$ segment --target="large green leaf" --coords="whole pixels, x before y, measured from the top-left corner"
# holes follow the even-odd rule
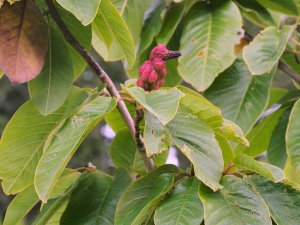
[[[172,139],[170,134],[165,128],[161,122],[151,113],[147,111],[146,110],[145,117],[144,140],[144,143],[146,148],[146,152],[148,157],[154,156],[163,152],[169,150],[172,144]]]
[[[194,5],[188,16],[186,25],[184,28],[181,40],[180,50],[182,55],[179,59],[179,72],[183,79],[194,87],[199,91],[204,91],[210,86],[218,75],[232,64],[236,57],[234,53],[234,47],[240,40],[242,21],[239,10],[233,2],[229,1],[225,1],[224,3],[206,3],[200,2]]]
[[[152,44],[153,40],[157,35],[160,31],[162,27],[162,15],[164,11],[163,10],[165,9],[165,5],[164,1],[160,1],[157,5],[153,10],[146,20],[142,30],[141,37],[144,37],[140,40],[139,49],[139,56]],[[160,43],[162,42],[157,42]]]
[[[127,128],[120,130],[116,135],[111,144],[109,152],[111,158],[113,162],[117,168],[124,168],[130,173],[135,172],[139,174],[142,174],[146,172],[146,168],[143,160],[140,153],[138,152],[136,144],[133,139],[131,134]]]
[[[109,51],[114,42],[116,46],[120,51],[122,56],[126,58],[130,67],[134,65],[135,61],[135,46],[131,35],[125,22],[117,10],[112,3],[108,0],[102,0],[100,4],[98,12],[96,17],[93,23],[93,30],[98,39],[103,41],[106,46],[106,50],[103,46],[101,47],[101,43],[102,42],[98,43],[100,46],[94,45],[95,48],[101,56],[103,56],[105,60],[110,60],[106,55]]]
[[[36,110],[32,102],[30,101],[21,106],[9,122],[4,130],[0,144],[0,179],[2,179],[2,187],[5,193],[10,194],[14,194],[23,190],[32,184],[37,164],[43,152],[43,148],[46,141],[53,132],[59,125],[63,121],[69,116],[71,112],[81,105],[84,100],[88,97],[88,93],[74,88],[64,105],[56,112],[44,117]]]
[[[138,87],[126,88],[123,85],[123,89],[129,93],[132,98],[133,98],[147,110],[156,116],[164,125],[171,121],[174,117],[178,109],[179,101],[184,95],[181,91],[175,88],[162,89],[153,91],[146,93],[143,89]]]
[[[236,165],[254,172],[266,177],[269,179],[274,181],[275,182],[279,182],[283,180],[284,178],[284,174],[282,170],[271,165],[267,166],[269,164],[264,163],[264,164],[256,160],[245,154],[239,154],[233,161],[234,165]]]
[[[86,26],[91,23],[94,19],[97,13],[99,5],[101,1],[102,0],[91,0],[87,1],[75,0],[57,0],[58,3],[67,10],[73,14],[76,18],[80,20],[82,24]]]
[[[257,157],[268,149],[268,147],[271,137],[273,130],[274,130],[277,123],[283,112],[284,111],[280,109],[265,118],[257,124],[254,127],[246,136],[250,143],[250,145],[248,146],[244,146],[240,144],[234,148],[234,151],[238,154],[242,152],[248,155],[253,157]]]
[[[300,124],[300,116],[299,118],[300,110],[300,99],[295,103],[290,115],[289,122],[287,129],[286,135],[286,139],[287,153],[293,166],[297,169],[296,170],[300,171],[300,128],[299,130]]]
[[[47,203],[48,204],[44,204],[41,211],[35,219],[33,223],[33,225],[53,225],[60,224],[60,220],[62,215],[66,208],[72,192],[77,187],[79,178],[81,175],[78,173],[73,173],[75,172],[71,173],[68,173],[59,180],[54,189],[51,197],[53,197],[53,193],[55,192],[59,192],[63,193],[59,196],[55,196],[55,198],[51,198]],[[63,184],[63,192],[62,192],[61,188],[61,184]],[[72,180],[69,179],[72,178]]]
[[[185,95],[180,101],[180,104],[188,108],[193,111],[193,113],[207,122],[212,128],[216,129],[222,126],[223,120],[222,113],[220,109],[214,105],[200,94],[188,88],[183,86],[179,86],[178,89],[182,91]]]
[[[70,197],[69,193],[68,195],[61,196],[61,197],[57,199],[53,199],[48,202],[43,208],[43,209],[38,215],[34,221],[32,225],[56,225],[60,224],[60,219],[66,208]]]
[[[270,12],[257,2],[257,0],[250,0],[252,1],[244,0],[235,0],[235,1],[241,10],[242,14],[248,19],[255,23],[255,24],[259,26],[263,26],[276,25],[275,22],[272,17]]]
[[[31,185],[23,191],[16,196],[12,201],[8,207],[6,211],[5,217],[3,223],[3,225],[15,225],[22,221],[28,212],[38,203],[39,199],[36,193],[33,185]]]
[[[152,117],[149,123],[154,125],[144,127],[151,130],[145,130],[145,146],[152,146],[150,153],[147,147],[146,150],[149,155],[161,152],[170,141],[171,136],[172,140],[189,160],[193,163],[196,176],[203,182],[214,190],[221,188],[219,182],[221,178],[223,170],[223,162],[221,150],[217,142],[214,137],[214,133],[204,120],[200,118],[192,112],[192,110],[180,105],[177,113],[174,119],[165,126],[163,130],[163,124],[159,125],[159,121]],[[152,144],[148,142],[152,140]],[[157,145],[157,149],[153,148]],[[147,120],[150,117],[146,117]]]
[[[125,128],[129,128],[128,127],[122,116],[117,108],[116,108],[110,112],[106,115],[105,119],[107,123],[112,129],[116,134],[118,132]],[[126,106],[132,117],[134,116],[135,110],[135,106],[131,103],[125,102]]]
[[[38,203],[39,199],[35,191],[35,189],[33,185],[31,185],[23,191],[14,197],[7,209],[6,212],[3,225],[15,225],[20,223],[34,206]],[[56,185],[54,190],[56,193],[60,193],[60,196],[64,196],[67,191],[68,193],[68,189],[77,182],[76,181],[79,176],[79,174],[70,170],[66,170],[65,172],[60,178],[58,184],[60,185]],[[72,177],[72,180],[68,179]],[[44,222],[43,225],[45,224]]]
[[[32,80],[29,84],[29,91],[32,101],[38,110],[41,114],[46,115],[55,111],[63,104],[72,88],[73,79],[72,60],[69,54],[68,48],[66,44],[63,40],[63,35],[57,30],[52,26],[49,30],[49,43],[48,56],[44,67],[40,74],[36,79]]]
[[[241,129],[241,128],[231,121],[224,119],[223,125],[222,126],[218,132],[222,132],[220,133],[228,140],[237,142],[243,145],[244,146],[249,146],[249,142],[247,138],[245,137],[243,132]]]
[[[175,191],[170,194],[157,208],[155,211],[154,220],[156,224],[164,225],[168,224],[177,225],[187,225],[185,224],[194,225],[199,225],[203,219],[203,206],[198,196],[198,190],[200,182],[194,176],[185,180],[176,186]]]
[[[170,40],[175,31],[178,26],[184,15],[186,10],[192,1],[184,1],[186,2],[178,3],[174,3],[170,5],[164,17],[163,23],[162,24],[161,22],[162,28],[156,38],[156,42],[158,43],[167,44]]]
[[[146,176],[139,179],[130,185],[126,190],[121,197],[117,206],[115,220],[115,225],[139,225],[144,223],[147,224],[147,222],[157,206],[164,196],[172,187],[174,180],[173,174],[169,173],[163,167],[156,170],[152,172]]]
[[[299,3],[298,0],[286,0],[282,1],[266,0],[257,0],[258,2],[266,8],[271,9],[275,11],[281,12],[289,15],[293,15],[298,16],[299,14],[298,8],[297,7]]]
[[[222,109],[224,117],[234,122],[239,126],[240,126],[244,133],[247,133],[255,123],[263,112],[268,103],[269,95],[269,90],[272,78],[272,74],[267,74],[263,76],[252,76],[247,67],[241,59],[237,59],[235,63],[220,76],[216,80],[212,86],[205,92],[205,96],[216,105]]]
[[[215,137],[218,142],[219,145],[222,151],[222,155],[224,163],[224,167],[227,167],[230,162],[235,158],[235,154],[230,143],[229,143],[228,139],[223,136],[222,134],[216,133],[215,132]]]
[[[64,225],[75,224],[73,225],[90,224],[95,224],[93,225],[102,224],[114,224],[115,209],[118,201],[121,194],[130,183],[130,178],[125,170],[118,170],[114,179],[104,173],[97,171],[84,173],[81,177],[78,185],[74,192],[73,192],[65,212],[62,217],[60,224]]]
[[[42,156],[38,163],[35,174],[35,184],[36,190],[40,198],[44,202],[46,202],[58,178],[69,161],[81,143],[87,135],[99,122],[103,118],[105,114],[112,110],[116,105],[116,101],[111,98],[102,96],[85,101],[78,111],[74,112],[71,116],[64,121],[59,126],[48,139],[46,144],[44,147]]]
[[[253,176],[248,179],[249,182],[256,192],[257,192],[263,197],[269,208],[271,215],[273,219],[277,225],[298,225],[300,216],[300,192],[296,190],[292,187],[288,185],[281,183],[274,183],[261,176]]]
[[[118,1],[118,2],[122,2],[122,5],[120,9],[120,13],[123,17],[125,21],[129,28],[131,34],[133,38],[135,44],[136,46],[139,42],[141,37],[141,32],[143,25],[145,14],[147,10],[151,5],[152,4],[152,0],[142,1],[140,0],[114,0],[115,4]]]
[[[92,42],[91,44],[92,36],[92,27],[91,25],[85,26],[82,25],[80,21],[79,21],[70,13],[61,7],[57,7],[61,17],[67,27],[72,34],[85,50],[89,51],[91,48]],[[67,43],[72,61],[73,67],[73,79],[75,80],[81,75],[85,68],[87,64],[87,63],[77,51],[68,43]]]
[[[270,225],[272,224],[269,213],[268,208],[266,204],[260,195],[251,188],[246,182],[239,178],[232,176],[224,176],[222,180],[222,184],[224,188],[217,192],[213,192],[209,189],[203,185],[200,189],[199,194],[202,201],[204,205],[204,219],[206,225],[239,225],[243,224],[260,225]]]
[[[284,51],[288,40],[295,28],[294,26],[285,26],[280,30],[276,27],[270,27],[272,26],[266,28],[254,38],[254,40],[248,46],[244,47],[243,53],[243,57],[250,71],[254,75],[260,75],[271,72],[271,71],[277,63]]]
[[[275,128],[272,133],[270,141],[268,146],[267,151],[268,162],[272,164],[281,168],[284,168],[287,158],[286,147],[286,143],[285,136],[288,124],[289,118],[289,116],[291,111],[292,110],[288,109],[283,112],[283,113],[278,122]]]

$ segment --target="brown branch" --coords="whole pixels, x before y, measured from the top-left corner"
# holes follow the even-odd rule
[[[300,75],[297,73],[292,69],[290,67],[284,60],[280,60],[278,66],[279,69],[283,71],[283,72],[289,76],[298,83],[300,83]]]
[[[300,75],[291,68],[284,60],[280,59],[278,64],[278,68],[282,71],[284,72],[284,74],[288,75],[290,77],[298,83],[300,83]],[[245,32],[245,37],[250,43],[253,39],[253,38],[249,33]]]
[[[96,61],[81,45],[71,33],[64,23],[57,11],[54,5],[52,0],[45,0],[46,3],[49,9],[49,12],[52,17],[59,28],[63,34],[65,39],[82,57],[89,65],[99,77],[102,82],[106,84],[106,88],[111,95],[117,99],[121,99],[121,97],[113,82],[107,74],[102,68]],[[119,100],[117,104],[118,109],[123,118],[127,125],[133,137],[136,141],[135,135],[136,137],[136,131],[134,126],[134,122],[123,100]],[[147,165],[153,164],[152,159],[147,158],[145,154],[142,155],[144,159],[149,170],[153,168]],[[141,139],[141,144],[144,141]]]
[[[142,138],[141,137],[142,134],[141,133],[140,127],[139,125],[142,120],[143,120],[144,116],[144,112],[143,108],[141,108],[137,107],[135,112],[134,119],[134,124],[136,132],[135,133],[135,139],[137,146],[138,150],[141,154],[146,156],[146,150],[144,142]],[[154,167],[153,161],[145,160],[144,160],[146,165],[148,169],[153,169]]]

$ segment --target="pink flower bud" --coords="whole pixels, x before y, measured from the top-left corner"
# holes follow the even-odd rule
[[[144,83],[142,79],[139,78],[137,81],[137,86],[143,88],[144,87]]]
[[[157,72],[156,74],[155,70],[151,70],[153,71],[151,72],[149,77],[148,80],[150,83],[153,83],[157,81],[158,77]]]
[[[155,58],[152,60],[153,66],[156,70],[160,70],[159,71],[164,69],[165,67],[165,61],[161,60],[163,59],[157,58]]]

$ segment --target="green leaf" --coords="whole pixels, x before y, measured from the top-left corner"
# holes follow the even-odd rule
[[[38,110],[41,114],[46,115],[55,111],[63,104],[72,88],[73,79],[72,60],[69,54],[69,51],[67,46],[63,40],[63,35],[57,30],[52,27],[49,30],[49,43],[48,56],[44,67],[40,74],[36,79],[32,80],[29,84],[29,91],[32,101]]]
[[[259,26],[263,26],[276,25],[276,24],[269,11],[266,9],[255,0],[247,1],[249,0],[235,0],[235,1],[241,10],[242,13],[244,17],[245,17]]]
[[[295,28],[294,26],[285,26],[280,30],[276,27],[270,27],[272,26],[266,28],[254,38],[250,45],[244,47],[243,53],[243,57],[250,71],[254,75],[261,75],[266,73],[270,73],[282,55],[285,49],[288,40]]]
[[[15,225],[20,223],[34,206],[38,203],[39,199],[36,193],[33,185],[31,185],[23,191],[16,195],[10,204],[6,211],[6,213],[3,225]],[[66,170],[64,175],[60,177],[58,184],[60,185],[56,185],[54,190],[56,193],[60,193],[60,196],[64,196],[67,191],[76,181],[79,176],[79,174],[72,171]],[[68,179],[65,178],[72,178],[72,180]],[[43,225],[45,224],[44,222]]]
[[[120,12],[129,28],[131,34],[133,38],[135,44],[136,46],[139,42],[141,37],[141,32],[146,11],[151,6],[152,2],[152,0],[143,1],[137,0],[120,0],[118,1],[122,1],[122,7]]]
[[[77,173],[72,173],[65,176],[64,176],[59,180],[53,192],[58,192],[62,189],[61,188],[58,184],[63,183],[65,187],[64,188],[64,192],[60,196],[56,196],[56,198],[50,199],[48,203],[44,205],[43,206],[42,210],[35,219],[33,223],[33,225],[53,225],[60,224],[60,220],[62,215],[66,208],[70,198],[71,194],[77,186],[80,175]],[[72,182],[70,179],[72,175]],[[73,176],[76,175],[75,177]]]
[[[56,182],[55,187],[53,190],[50,197],[51,199],[56,198],[58,198],[64,195],[68,191],[70,187],[75,185],[76,182],[80,176],[80,173],[76,172],[72,170],[65,169],[63,174],[61,176],[57,183]]]
[[[281,108],[265,118],[257,124],[254,127],[246,136],[250,143],[250,145],[249,146],[237,145],[234,149],[235,153],[238,154],[242,152],[250,156],[255,157],[259,156],[260,155],[268,149],[268,147],[271,137],[273,130],[274,130],[277,123],[283,112]]]
[[[116,108],[106,115],[105,119],[107,123],[112,129],[116,134],[118,132],[125,128],[129,128],[128,127],[118,109]],[[135,107],[133,104],[125,102],[126,106],[132,117],[134,116],[135,111]]]
[[[54,113],[44,117],[36,110],[32,102],[29,101],[19,108],[7,125],[3,133],[0,143],[0,179],[2,179],[2,188],[6,194],[14,194],[19,192],[30,186],[33,182],[36,166],[43,152],[43,148],[47,139],[59,125],[63,121],[69,116],[71,112],[81,105],[84,100],[88,97],[88,93],[77,88],[74,88],[67,100],[61,108]],[[22,157],[19,156],[21,152]]]
[[[180,104],[188,108],[195,114],[199,117],[206,121],[212,128],[216,129],[222,126],[223,120],[222,114],[220,108],[217,107],[200,94],[186,87],[182,86],[178,86],[178,89],[182,91],[185,95],[180,101]]]
[[[80,21],[79,21],[70,13],[57,5],[56,5],[59,13],[62,19],[69,30],[79,43],[83,46],[85,50],[89,51],[91,49],[92,31],[92,27],[91,25],[85,26],[82,25]],[[69,50],[70,55],[73,63],[73,79],[76,80],[83,72],[85,68],[87,63],[77,51],[68,43],[67,43]]]
[[[237,124],[242,129],[245,134],[250,130],[263,112],[268,103],[269,95],[269,91],[273,73],[262,76],[252,76],[246,66],[241,59],[237,59],[233,65],[218,77],[212,86],[205,92],[205,96],[214,104],[222,109],[222,112],[225,118],[230,120]]]
[[[299,118],[300,110],[300,98],[294,105],[289,118],[289,123],[287,128],[286,137],[286,144],[288,157],[290,158],[291,162],[291,163],[296,169],[296,170],[300,171],[300,129],[299,131],[300,123],[300,116]]]
[[[288,65],[292,69],[299,74],[300,72],[300,64],[298,63],[299,61],[299,55],[296,55],[290,52],[285,52],[282,56],[282,58]]]
[[[184,95],[181,91],[175,88],[162,89],[153,91],[147,93],[141,88],[137,87],[127,88],[124,86],[121,87],[132,96],[131,97],[133,98],[147,110],[156,116],[164,125],[171,121],[174,117],[178,109],[179,101]]]
[[[269,208],[271,215],[273,219],[277,225],[298,225],[300,216],[300,192],[288,185],[281,183],[274,183],[261,176],[253,176],[248,179],[248,181],[255,191],[259,193],[263,197]]]
[[[203,185],[199,191],[200,198],[204,205],[204,220],[206,225],[239,225],[243,224],[268,225],[272,225],[267,205],[266,204],[260,195],[255,192],[248,184],[241,179],[233,176],[224,176],[222,179],[222,184],[224,188],[217,192],[213,192],[209,189]]]
[[[127,173],[123,170],[118,170],[114,179],[107,175],[103,173],[98,171],[92,172],[88,172],[82,175],[79,182],[78,186],[72,194],[71,198],[61,220],[61,225],[67,225],[72,224],[76,225],[87,224],[114,224],[115,209],[121,194],[130,183],[130,178]]]
[[[222,134],[216,133],[215,132],[215,137],[218,142],[219,145],[222,151],[222,154],[224,163],[224,167],[225,167],[235,158],[235,154],[230,143],[229,142]]]
[[[284,168],[287,159],[286,146],[286,142],[285,137],[289,119],[290,114],[291,110],[289,109],[288,109],[283,112],[283,113],[279,119],[279,120],[275,128],[272,133],[270,141],[268,146],[267,151],[268,162],[272,164],[281,168]]]
[[[224,119],[223,125],[220,129],[221,132],[223,136],[227,138],[226,139],[240,143],[245,146],[249,146],[249,142],[246,137],[245,137],[241,128],[231,121]]]
[[[147,222],[149,218],[152,214],[157,206],[164,196],[172,187],[174,180],[174,176],[166,171],[159,168],[159,169],[152,172],[146,176],[139,179],[130,185],[126,190],[121,197],[117,206],[115,218],[115,225],[139,225]]]
[[[152,45],[153,40],[157,35],[160,31],[162,27],[162,15],[164,8],[165,10],[165,5],[164,1],[160,1],[155,8],[148,17],[144,24],[141,35],[141,37],[144,37],[140,40],[139,49],[139,55],[145,51],[146,51],[148,47]],[[162,42],[157,42],[160,43]]]
[[[36,193],[33,185],[31,185],[23,191],[18,194],[12,201],[8,207],[6,211],[5,217],[3,223],[3,225],[15,225],[22,221],[28,212],[38,203],[39,199]]]
[[[57,199],[50,200],[43,208],[43,209],[38,215],[34,221],[32,225],[55,225],[60,224],[60,219],[66,208],[69,200],[70,195],[65,195],[67,196],[63,196]]]
[[[86,26],[91,23],[94,19],[97,13],[101,0],[91,0],[87,1],[75,0],[57,0],[58,3],[64,8],[73,14],[77,19],[81,21],[82,24]]]
[[[288,15],[293,15],[298,16],[299,14],[297,6],[298,2],[298,0],[277,1],[269,0],[257,0],[260,4],[264,6],[265,8],[274,10],[275,11],[281,12]]]
[[[199,91],[204,91],[211,85],[216,77],[233,63],[236,57],[234,53],[234,46],[239,43],[242,24],[242,19],[239,10],[235,4],[231,1],[227,1],[220,4],[213,3],[209,4],[201,2],[195,4],[187,17],[187,23],[184,28],[181,40],[180,49],[182,55],[179,59],[179,65],[178,69],[180,74],[185,81],[189,83]]]
[[[146,110],[145,117],[144,139],[144,142],[146,149],[147,156],[150,157],[154,156],[163,152],[169,150],[172,144],[172,139],[170,134],[165,128],[161,122],[151,113],[147,111]]]
[[[156,42],[159,43],[164,44],[168,44],[171,38],[183,17],[185,12],[188,7],[187,6],[191,4],[187,1],[178,4],[174,3],[170,5],[164,17],[163,23],[161,23],[162,28],[156,38]]]
[[[69,161],[81,143],[90,132],[99,122],[103,118],[105,114],[112,110],[116,105],[116,101],[112,98],[100,96],[92,100],[88,100],[81,106],[79,110],[75,112],[67,119],[61,123],[59,127],[55,131],[52,136],[49,137],[43,151],[43,154],[37,166],[35,174],[35,184],[36,190],[40,198],[44,202],[46,202],[58,178]]]
[[[284,174],[282,170],[279,168],[274,170],[274,168],[269,169],[269,167],[265,165],[269,165],[267,164],[263,164],[256,160],[252,158],[247,155],[242,153],[243,154],[238,155],[233,161],[234,165],[240,166],[244,168],[259,174],[266,177],[275,182],[279,182],[283,180],[284,178]],[[277,171],[280,170],[281,170],[281,173]]]
[[[98,12],[96,17],[93,23],[93,28],[94,34],[98,36],[99,39],[104,41],[108,52],[114,41],[117,46],[121,52],[122,56],[126,58],[130,67],[134,65],[136,57],[135,52],[135,46],[131,35],[125,22],[117,10],[112,3],[108,0],[102,0],[100,4]],[[105,55],[101,49],[94,45],[100,54],[106,59]]]
[[[164,224],[181,225],[187,225],[185,224],[194,225],[199,225],[203,219],[203,206],[198,196],[198,190],[200,182],[196,178],[192,177],[185,180],[176,186],[175,191],[170,194],[157,208],[155,212],[154,218],[155,224],[166,225]]]
[[[143,159],[137,149],[136,143],[134,141],[131,134],[128,129],[125,128],[117,132],[117,133],[111,144],[109,152],[111,158],[114,164],[117,168],[124,168],[130,173],[135,172],[138,174],[143,174],[147,171],[146,170]]]
[[[190,110],[184,106],[180,106],[174,119],[165,126],[165,130],[154,130],[158,128],[162,129],[163,125],[158,125],[159,121],[152,117],[150,123],[155,124],[155,126],[146,126],[145,129],[151,128],[150,132],[145,130],[145,145],[148,146],[154,145],[146,141],[153,141],[153,143],[159,143],[161,144],[156,146],[164,146],[164,144],[168,143],[168,137],[171,136],[173,141],[183,154],[193,163],[196,176],[203,182],[214,190],[216,190],[222,187],[219,183],[223,170],[223,162],[221,150],[217,142],[214,137],[214,132],[207,124],[205,121],[198,117]],[[149,153],[146,147],[147,154],[151,154],[156,150],[158,154],[162,149],[152,149],[153,152]],[[151,135],[154,137],[146,137],[146,135]],[[161,136],[156,134],[163,134]]]

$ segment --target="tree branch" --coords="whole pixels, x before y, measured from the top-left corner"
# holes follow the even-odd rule
[[[134,122],[124,102],[118,92],[113,82],[108,75],[96,61],[81,45],[71,33],[66,26],[57,11],[52,1],[53,0],[45,0],[46,3],[49,9],[49,13],[63,34],[66,40],[82,57],[89,65],[99,77],[102,82],[106,84],[106,88],[110,94],[112,96],[119,100],[117,104],[118,109],[123,118],[127,125],[131,133],[134,140],[136,140],[135,135],[136,137],[136,130],[134,126]],[[150,170],[154,167],[148,165],[153,165],[152,159],[147,158],[146,153],[142,154],[142,155],[148,169]],[[139,135],[139,138],[142,144],[143,142],[141,135]]]
[[[293,70],[284,60],[280,59],[278,65],[278,67],[281,71],[285,72],[283,73],[289,76],[298,83],[300,83],[300,75]],[[253,38],[249,33],[245,32],[245,37],[250,43],[253,39]]]
[[[297,73],[291,68],[290,67],[284,60],[280,60],[278,66],[279,69],[283,71],[283,72],[289,76],[298,83],[300,83],[300,75]]]

